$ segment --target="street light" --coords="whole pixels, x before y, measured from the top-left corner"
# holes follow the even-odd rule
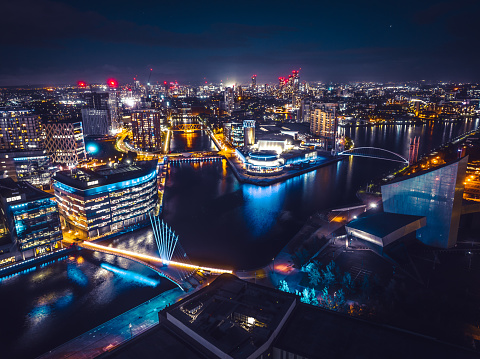
[[[131,339],[133,337],[132,332],[132,325],[133,324],[129,323],[129,327],[131,336]]]
[[[375,203],[371,203],[370,206],[372,208],[376,208],[377,206],[377,204]]]

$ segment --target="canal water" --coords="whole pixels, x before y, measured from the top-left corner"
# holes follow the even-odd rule
[[[238,182],[226,162],[184,163],[171,166],[167,177],[164,205],[164,219],[179,234],[179,239],[191,260],[199,264],[223,266],[238,269],[250,269],[264,266],[301,227],[307,217],[316,211],[357,202],[355,192],[374,178],[379,178],[398,168],[398,163],[362,158],[349,159],[268,187],[259,187]],[[117,315],[175,286],[149,269],[128,260],[98,253],[90,253],[83,250],[71,254],[62,260],[0,282],[0,307],[3,311],[0,326],[0,344],[2,348],[2,358],[25,358],[35,357]],[[479,123],[479,119],[453,123],[413,126],[354,127],[345,129],[345,134],[352,138],[357,146],[373,146],[388,149],[407,157],[409,140],[414,136],[420,136],[420,153],[431,151],[449,139],[475,128]],[[122,235],[106,243],[118,247],[154,254],[155,248],[151,229],[146,228]],[[171,149],[178,152],[197,150],[211,150],[213,145],[205,132],[196,132],[190,137],[176,131],[173,136]],[[109,148],[103,148],[113,143],[99,143],[106,153],[111,153]]]

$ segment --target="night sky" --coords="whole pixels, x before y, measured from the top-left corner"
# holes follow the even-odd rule
[[[109,77],[115,77],[121,82],[131,81],[135,77],[145,83],[150,68],[154,68],[151,82],[168,80],[194,84],[205,82],[247,82],[252,74],[258,74],[257,83],[270,83],[300,67],[301,81],[404,81],[413,80],[452,81],[480,81],[480,0],[435,1],[412,0],[400,1],[266,1],[262,0],[224,1],[122,1],[100,0],[91,1],[7,0],[2,2],[0,22],[0,85],[51,84],[72,84],[81,79],[93,83],[103,82]]]

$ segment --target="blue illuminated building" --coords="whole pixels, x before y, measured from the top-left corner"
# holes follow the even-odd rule
[[[426,226],[417,230],[417,238],[426,245],[443,248],[451,248],[456,244],[460,218],[462,211],[462,202],[468,157],[464,157],[453,162],[406,177],[402,177],[397,180],[382,186],[381,190],[382,194],[383,208],[385,212],[426,217]]]
[[[10,178],[0,179],[0,192],[1,214],[3,226],[1,239],[0,266],[5,260],[9,263],[17,261],[21,255],[22,259],[34,257],[52,251],[61,246],[62,235],[58,208],[53,196],[34,187],[26,181],[15,182]]]
[[[156,160],[152,161],[140,162],[132,164],[114,164],[113,167],[103,166],[92,169],[77,168],[70,171],[61,171],[56,173],[53,186],[59,207],[62,221],[64,221],[66,227],[70,229],[76,237],[86,239],[94,239],[120,231],[143,222],[148,219],[148,213],[157,206],[158,198]]]

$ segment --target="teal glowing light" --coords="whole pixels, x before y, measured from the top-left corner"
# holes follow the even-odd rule
[[[158,286],[160,283],[160,281],[152,279],[146,276],[133,272],[116,267],[111,265],[107,263],[101,263],[101,267],[116,274],[121,276],[126,279],[129,280],[145,285],[149,286],[154,287]]]
[[[88,153],[93,154],[94,154],[98,153],[99,149],[97,145],[95,144],[89,144],[86,149]]]

